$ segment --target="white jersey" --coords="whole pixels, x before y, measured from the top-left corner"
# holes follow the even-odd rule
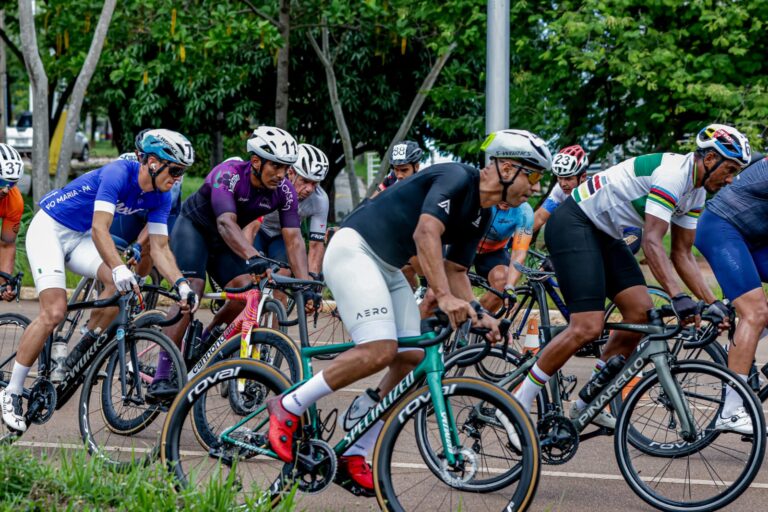
[[[625,228],[634,226],[643,227],[646,214],[688,229],[695,229],[706,199],[704,187],[694,188],[695,170],[693,153],[682,155],[670,153],[658,153],[632,158],[593,176],[573,190],[572,196],[585,213],[599,229],[616,238],[621,238]]]
[[[299,217],[302,221],[307,218],[310,218],[309,230],[310,236],[310,240],[319,241],[324,241],[327,225],[327,220],[329,209],[329,200],[325,191],[318,185],[314,192],[305,199],[299,201],[298,210]],[[273,237],[278,236],[281,231],[281,227],[278,212],[274,211],[264,216],[261,228],[268,236]]]

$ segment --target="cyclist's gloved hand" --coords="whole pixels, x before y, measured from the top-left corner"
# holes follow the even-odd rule
[[[699,314],[699,308],[697,303],[688,295],[684,293],[680,293],[672,298],[672,306],[675,313],[681,320],[685,320],[689,318],[692,318]]]
[[[142,247],[140,243],[136,242],[129,246],[126,250],[126,254],[129,258],[129,263],[131,259],[133,264],[139,264],[141,261]]]
[[[313,280],[318,281],[324,281],[324,276],[322,272],[318,273],[310,272],[308,272],[309,275]]]
[[[199,305],[199,299],[192,289],[187,280],[183,280],[177,284],[180,297],[181,297],[182,301],[186,301],[189,307],[191,312],[195,312]]]
[[[550,258],[546,257],[542,262],[541,266],[541,270],[545,271],[546,272],[552,272],[554,271],[554,267]]]
[[[705,314],[711,315],[717,317],[721,321],[729,317],[730,311],[727,305],[720,300],[716,300],[716,301],[706,307]]]
[[[132,271],[128,269],[126,265],[120,265],[112,269],[112,277],[118,291],[122,293],[126,293],[135,287],[138,288],[136,279]]]
[[[504,289],[502,298],[504,303],[504,306],[508,311],[512,309],[516,303],[516,291],[514,286],[507,285]]]
[[[247,268],[248,273],[259,275],[265,274],[270,267],[269,262],[257,256],[249,259],[245,261]]]
[[[322,298],[320,294],[313,290],[304,290],[302,294],[304,298],[305,304],[305,309],[310,312],[319,309],[321,302]]]

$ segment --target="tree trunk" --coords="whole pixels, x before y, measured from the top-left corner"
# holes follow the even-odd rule
[[[308,31],[308,37],[311,44],[322,64],[326,73],[327,85],[331,102],[332,109],[342,143],[345,161],[345,166],[349,181],[352,198],[353,208],[359,204],[360,200],[360,193],[358,187],[358,182],[354,168],[354,150],[348,127],[345,120],[343,108],[339,100],[337,81],[334,70],[329,45],[329,36],[327,26],[324,21],[322,29],[322,49],[319,47],[312,34]]]
[[[6,111],[8,91],[7,76],[7,65],[5,43],[0,40],[0,142],[7,142],[6,126],[10,123]],[[5,31],[5,10],[0,10],[0,30]]]
[[[210,166],[211,169],[224,160],[223,144],[222,127],[224,123],[224,113],[220,111],[217,113],[216,122],[216,127],[214,133],[214,137]]]
[[[68,179],[75,134],[79,125],[80,113],[85,94],[99,60],[117,0],[105,0],[94,34],[89,50],[82,68],[76,80],[69,103],[67,118],[56,171],[56,187],[64,186]]]
[[[275,109],[275,125],[280,128],[287,130],[288,120],[289,86],[289,76],[290,62],[289,58],[290,46],[290,0],[280,0],[279,17],[279,22],[278,29],[284,45],[278,50],[277,67],[277,75]]]
[[[36,210],[38,201],[50,190],[49,169],[49,136],[47,103],[48,99],[48,80],[38,49],[33,11],[33,0],[19,0],[19,20],[22,51],[33,94],[33,104],[37,111],[33,116],[32,184],[33,190],[33,197]]]
[[[436,61],[421,85],[414,98],[408,112],[382,158],[379,170],[375,177],[369,185],[366,195],[370,196],[379,184],[384,178],[389,170],[390,157],[393,146],[398,142],[402,141],[410,129],[428,94],[431,90],[449,58],[456,47],[456,43],[452,43],[445,52]]]

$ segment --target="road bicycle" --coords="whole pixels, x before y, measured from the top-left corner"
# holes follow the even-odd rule
[[[162,457],[182,486],[205,484],[212,479],[229,479],[242,493],[244,503],[253,503],[260,489],[269,489],[267,498],[274,505],[296,485],[301,492],[316,493],[328,487],[336,479],[337,459],[380,418],[387,418],[373,453],[374,479],[378,504],[386,510],[422,509],[437,510],[502,508],[508,510],[526,510],[536,491],[540,469],[537,439],[529,418],[510,395],[487,382],[468,378],[443,379],[442,347],[452,330],[434,320],[424,335],[399,340],[400,346],[425,348],[425,359],[333,447],[329,444],[328,417],[322,420],[316,406],[307,411],[296,441],[296,460],[288,465],[277,459],[267,442],[268,418],[264,404],[267,397],[278,395],[295,386],[272,367],[253,360],[230,360],[210,367],[190,381],[175,400],[165,424],[162,439]],[[231,409],[214,391],[221,382],[232,383],[243,380],[250,407],[246,414]],[[312,376],[311,358],[319,354],[344,352],[355,345],[351,343],[314,347],[302,347],[300,354],[305,379]],[[313,282],[274,277],[287,286],[311,286]],[[512,448],[509,441],[513,433],[520,438],[520,449]],[[294,293],[298,312],[304,307],[301,293]],[[198,421],[202,408],[206,423]]]

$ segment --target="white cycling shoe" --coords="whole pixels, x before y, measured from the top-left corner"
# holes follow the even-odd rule
[[[22,405],[22,396],[6,392],[6,388],[0,391],[0,407],[2,411],[2,418],[4,423],[12,430],[19,432],[25,432],[27,428],[26,422],[23,416]]]
[[[718,416],[715,426],[715,429],[721,431],[731,431],[746,435],[752,435],[754,431],[750,416],[742,405],[734,411],[731,415],[724,417]]]
[[[591,423],[603,427],[611,429],[615,429],[616,425],[616,418],[605,410],[602,410],[596,417],[592,419]],[[575,419],[584,412],[584,409],[578,408],[574,402],[570,408],[569,417],[573,420]]]

